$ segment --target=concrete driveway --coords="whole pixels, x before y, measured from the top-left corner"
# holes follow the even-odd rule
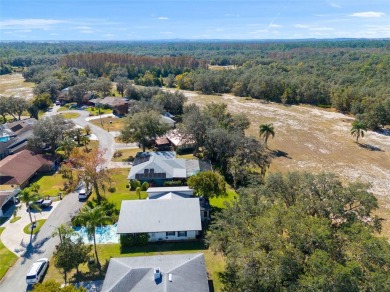
[[[28,212],[25,204],[21,204],[20,208],[17,212],[17,216],[22,218],[12,224],[9,220],[1,226],[6,228],[1,235],[1,241],[8,249],[14,253],[19,257],[23,255],[26,251],[26,248],[32,239],[31,235],[24,233],[23,229],[30,223],[29,213]],[[52,212],[57,208],[61,201],[53,202],[53,203],[50,207],[42,210],[42,212],[32,211],[31,214],[33,221],[44,219],[48,219]]]

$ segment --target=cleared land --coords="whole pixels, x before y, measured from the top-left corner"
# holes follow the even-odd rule
[[[390,239],[390,132],[380,133],[368,131],[364,138],[360,139],[361,145],[355,143],[354,138],[350,135],[351,123],[354,118],[329,110],[325,110],[308,106],[285,106],[281,104],[267,103],[257,100],[251,100],[226,94],[218,96],[199,95],[193,92],[184,92],[188,98],[188,102],[203,105],[212,102],[222,102],[227,104],[230,112],[237,113],[245,113],[252,122],[247,134],[258,137],[258,125],[264,123],[273,123],[275,128],[275,138],[268,141],[268,146],[275,156],[271,165],[270,172],[280,171],[284,172],[297,170],[316,173],[323,172],[332,172],[338,174],[345,182],[358,180],[371,184],[371,191],[377,195],[380,205],[378,213],[381,217],[386,219],[382,234]]]
[[[0,78],[0,95],[11,96],[13,95],[17,97],[23,97],[27,99],[31,99],[33,96],[33,91],[34,83],[29,82],[25,82],[23,77],[22,74],[18,73],[13,73],[15,74],[1,75]]]

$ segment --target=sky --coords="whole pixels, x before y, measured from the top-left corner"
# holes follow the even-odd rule
[[[0,40],[133,40],[216,39],[249,40],[253,39],[360,38],[390,38],[390,0],[242,0],[190,0],[79,0],[0,0]]]

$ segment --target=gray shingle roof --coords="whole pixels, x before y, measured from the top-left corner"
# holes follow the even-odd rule
[[[130,200],[122,201],[117,230],[117,234],[128,233],[141,233],[156,232],[179,231],[197,231],[202,230],[201,223],[199,198],[189,198],[184,200]]]
[[[138,257],[116,258],[111,258],[101,292],[126,292],[130,291],[171,292],[209,292],[207,275],[204,256],[203,254],[177,254],[175,255],[165,255]],[[160,268],[161,274],[160,280],[154,281],[154,268]],[[172,281],[168,281],[169,274],[172,274]]]

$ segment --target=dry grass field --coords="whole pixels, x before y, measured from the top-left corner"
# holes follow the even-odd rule
[[[268,141],[269,148],[275,155],[269,172],[279,171],[283,172],[299,170],[316,173],[323,172],[332,172],[338,174],[345,182],[358,180],[371,184],[371,191],[377,196],[380,206],[378,213],[381,217],[386,219],[382,234],[390,239],[390,134],[368,131],[365,136],[358,141],[362,144],[358,145],[350,134],[351,124],[353,117],[344,115],[330,110],[325,110],[308,106],[285,106],[281,104],[265,103],[261,101],[241,98],[226,94],[221,96],[215,96],[199,95],[192,92],[185,92],[188,98],[188,102],[203,105],[210,102],[223,102],[227,104],[230,111],[234,113],[243,112],[248,116],[252,123],[248,131],[249,135],[258,137],[258,126],[263,123],[273,123],[275,130],[275,138]]]
[[[0,95],[11,96],[13,95],[17,97],[23,97],[27,99],[29,99],[33,97],[33,91],[34,83],[29,82],[25,82],[23,77],[21,73],[13,73],[15,74],[1,75],[0,78]]]

